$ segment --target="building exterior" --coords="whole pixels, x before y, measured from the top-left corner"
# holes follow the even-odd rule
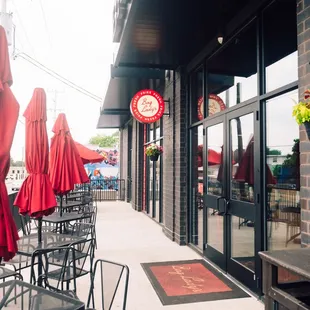
[[[262,269],[258,251],[307,247],[310,243],[310,143],[305,128],[297,125],[292,116],[292,108],[310,84],[310,2],[305,0],[220,0],[216,1],[160,0],[156,1],[136,0],[116,0],[114,12],[114,42],[119,45],[111,71],[111,78],[99,119],[98,128],[120,128],[120,177],[127,182],[127,199],[135,210],[143,212],[162,226],[163,234],[180,245],[188,245],[256,293],[262,294]],[[130,104],[134,95],[142,89],[152,89],[160,93],[166,103],[164,116],[154,124],[142,124],[130,115]],[[158,161],[151,162],[144,153],[145,147],[151,143],[163,146],[163,152]],[[219,154],[220,162],[211,162],[211,151]],[[285,271],[279,275],[280,281],[287,281],[291,277]]]

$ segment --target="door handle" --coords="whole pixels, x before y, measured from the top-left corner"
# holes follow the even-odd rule
[[[224,203],[225,201],[224,206],[225,206],[224,213],[226,216],[228,214],[229,204],[230,204],[230,200],[225,198],[226,197],[223,197]]]
[[[218,197],[216,200],[216,210],[219,212],[220,211],[219,206],[219,201],[225,197],[220,196],[222,197]]]

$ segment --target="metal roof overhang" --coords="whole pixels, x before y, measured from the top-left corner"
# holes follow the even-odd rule
[[[225,40],[237,32],[240,26],[245,24],[254,17],[257,10],[271,0],[221,0],[213,1],[197,0],[193,1],[187,0],[158,0],[154,1],[144,0],[131,0],[131,5],[120,41],[120,45],[111,72],[111,79],[104,102],[100,120],[97,128],[104,128],[121,127],[130,118],[129,105],[134,94],[142,88],[148,87],[148,80],[159,78],[154,76],[154,72],[164,77],[165,70],[173,70],[182,65],[186,65],[188,71],[194,69],[206,56],[215,52],[219,47],[217,41],[218,31],[224,28]],[[256,51],[250,51],[242,43],[234,50],[234,58],[236,62],[234,68],[227,66],[227,54],[230,50],[219,54],[218,59],[209,70],[214,75],[218,74],[248,76],[256,71],[256,61],[253,55]],[[290,52],[283,41],[283,54]],[[266,63],[271,63],[272,52],[269,52],[270,59],[266,59]],[[291,5],[288,5],[287,13],[292,10]],[[272,24],[274,18],[269,20]],[[290,27],[285,33],[294,27]],[[254,32],[253,38],[257,37]],[[110,114],[112,109],[114,114]],[[279,26],[284,27],[283,23]]]

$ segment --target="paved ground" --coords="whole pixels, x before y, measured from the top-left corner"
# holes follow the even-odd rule
[[[263,304],[254,298],[233,299],[209,302],[185,304],[173,306],[163,306],[152,286],[141,267],[140,263],[147,262],[153,262],[198,259],[202,258],[187,246],[180,247],[165,237],[160,226],[142,213],[135,212],[129,204],[120,202],[106,202],[98,205],[97,233],[98,245],[99,247],[96,253],[97,258],[103,258],[120,262],[128,265],[130,269],[130,279],[128,299],[128,309],[131,310],[180,309],[207,309],[211,310],[231,309],[249,309],[254,310],[259,309],[263,309]]]
[[[101,258],[118,262],[129,265],[130,271],[130,277],[127,308],[129,310],[141,310],[174,309],[181,310],[198,309],[219,310],[223,309],[236,310],[242,309],[261,310],[264,308],[262,303],[253,297],[237,299],[233,299],[198,303],[193,303],[170,306],[163,306],[142,268],[140,263],[201,259],[201,256],[186,246],[179,246],[164,236],[161,226],[156,223],[142,213],[138,213],[132,209],[130,204],[119,202],[107,202],[98,204],[97,232],[98,248],[96,252],[96,259]],[[86,302],[89,289],[89,277],[85,276],[78,279],[77,294],[82,301]],[[114,309],[121,309],[120,304],[120,296],[116,296],[116,303]],[[25,281],[29,281],[29,273],[27,269],[23,273]],[[6,309],[10,310],[21,309],[16,305],[12,304]],[[100,297],[97,296],[95,300],[99,301]]]

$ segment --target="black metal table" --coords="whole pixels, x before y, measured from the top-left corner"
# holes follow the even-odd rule
[[[259,254],[263,262],[263,291],[265,295],[265,309],[269,310],[272,309],[296,309],[303,310],[310,309],[310,249],[297,249],[295,250],[287,250],[264,252],[260,252]],[[283,282],[279,281],[279,277],[284,269],[292,274],[291,278],[289,282]]]
[[[60,212],[54,212],[54,213],[48,216],[44,216],[42,219],[43,222],[53,223],[56,224],[60,224],[67,223],[72,221],[82,219],[89,218],[92,216],[88,214],[86,214],[86,215],[82,213],[73,212],[60,214]]]
[[[17,280],[13,280],[0,284],[0,309],[5,309],[8,303],[9,305],[13,304],[13,309],[30,310],[84,310],[85,306],[83,302],[64,295],[59,293],[49,291],[41,287],[31,285],[31,284]],[[15,299],[15,292],[17,292],[17,296]],[[16,299],[16,305],[14,304]]]
[[[68,235],[49,232],[42,232],[42,242],[38,244],[38,234],[32,234],[24,236],[19,239],[17,243],[18,247],[18,254],[31,257],[34,252],[39,249],[44,249],[54,247],[61,247],[68,246],[73,243],[85,240],[80,237]]]
[[[59,200],[57,203],[57,207],[60,208],[66,209],[68,208],[79,207],[85,204],[81,201],[77,201],[71,200],[73,201],[62,201],[62,204]]]

